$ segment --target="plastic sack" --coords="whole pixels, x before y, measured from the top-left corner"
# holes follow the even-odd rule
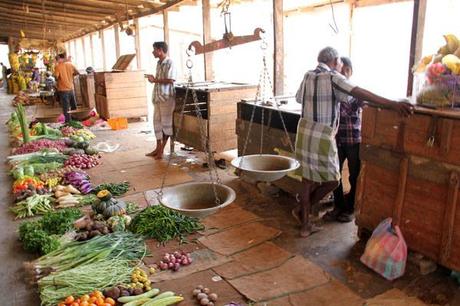
[[[96,150],[107,153],[111,153],[117,150],[120,146],[120,144],[112,144],[109,142],[98,142],[94,147]]]
[[[373,232],[373,233],[366,245],[365,251],[360,260],[364,264],[388,280],[393,280],[402,276],[405,271],[407,256],[407,246],[399,227],[397,225],[393,227],[391,218],[387,218],[381,222]]]

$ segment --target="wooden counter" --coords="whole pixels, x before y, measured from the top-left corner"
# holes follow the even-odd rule
[[[248,84],[216,82],[204,82],[200,83],[195,83],[191,88],[197,95],[199,109],[204,121],[204,129],[210,145],[213,152],[221,152],[237,148],[237,137],[235,133],[235,122],[237,115],[237,102],[243,99],[254,98],[256,93],[257,86]],[[202,151],[199,124],[199,119],[196,115],[194,103],[191,92],[185,102],[186,88],[186,84],[178,84],[175,86],[176,92],[176,108],[174,114],[174,120],[175,140]],[[183,103],[186,103],[183,121],[178,136],[177,132],[180,120]]]
[[[414,115],[409,118],[403,118],[393,111],[366,106],[363,113],[362,142],[361,151],[362,167],[357,190],[356,202],[357,206],[356,222],[361,233],[365,230],[372,231],[384,218],[391,217],[400,226],[409,248],[422,254],[451,269],[460,270],[460,216],[459,197],[460,175],[460,111],[439,111],[421,108],[417,108]]]

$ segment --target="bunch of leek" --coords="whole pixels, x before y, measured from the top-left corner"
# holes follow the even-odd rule
[[[22,104],[18,104],[16,108],[16,112],[19,123],[21,128],[21,132],[23,136],[23,141],[24,143],[28,143],[30,140],[29,125],[28,127],[27,117],[25,113],[25,109]]]

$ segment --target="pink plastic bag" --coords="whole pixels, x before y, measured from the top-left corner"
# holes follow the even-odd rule
[[[373,232],[373,233],[366,245],[365,251],[361,258],[361,262],[388,280],[393,280],[402,276],[405,271],[407,256],[407,246],[399,227],[397,225],[393,227],[391,218],[387,218],[381,222]]]

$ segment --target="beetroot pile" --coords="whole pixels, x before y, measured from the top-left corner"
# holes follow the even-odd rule
[[[100,161],[99,162],[100,156],[100,155],[75,154],[74,154],[69,157],[65,162],[64,166],[73,166],[82,169],[89,169],[99,165]]]
[[[37,152],[43,149],[52,149],[52,148],[56,149],[60,151],[64,150],[67,147],[64,141],[60,140],[39,139],[39,140],[32,141],[21,145],[20,147],[14,150],[13,155],[25,154],[30,153]]]

